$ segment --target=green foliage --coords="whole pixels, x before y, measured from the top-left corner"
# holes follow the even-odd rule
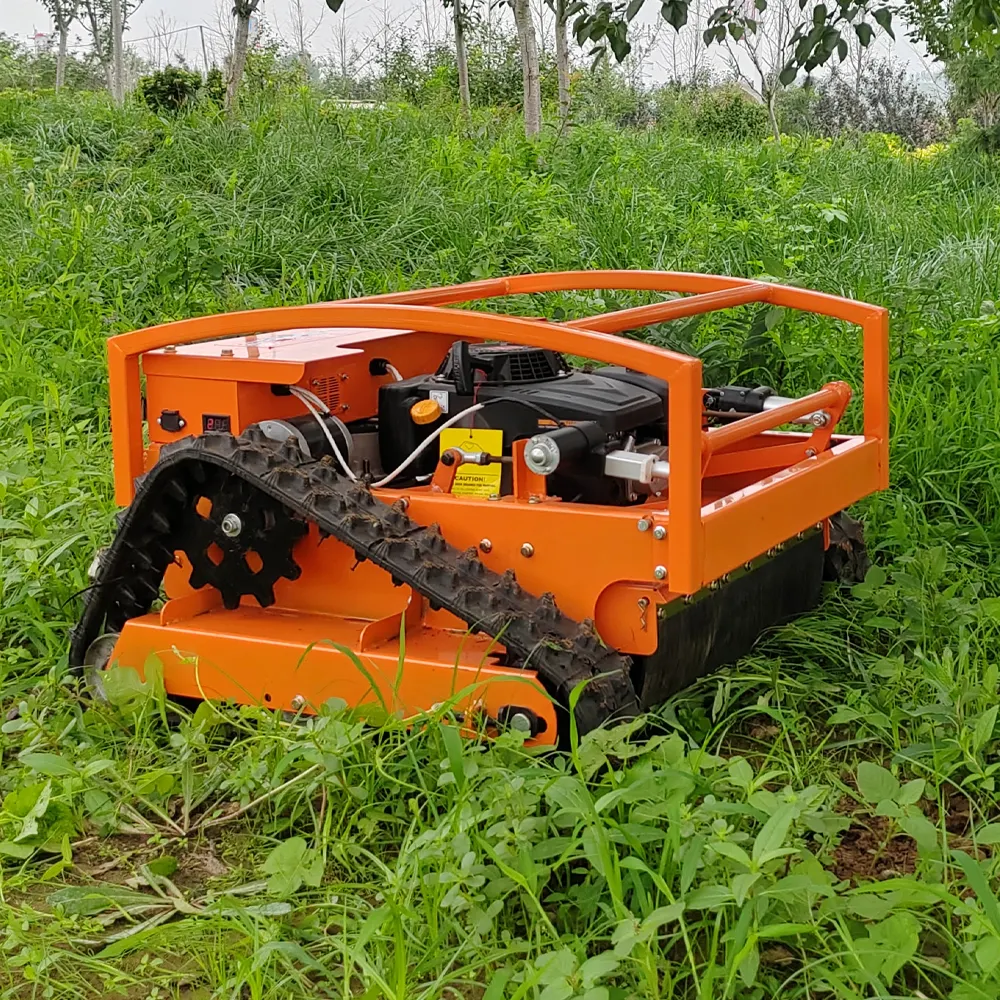
[[[206,78],[204,86],[204,91],[207,98],[218,108],[223,108],[226,94],[226,81],[220,68],[214,65],[209,71]]]
[[[30,47],[19,40],[0,33],[0,89],[13,88],[29,90],[54,88],[56,79],[56,40],[51,38],[45,45]],[[106,85],[105,77],[96,56],[92,53],[81,55],[71,51],[67,55],[65,67],[65,89],[73,91],[100,90]]]
[[[734,86],[725,86],[698,94],[695,102],[693,123],[697,134],[703,137],[725,141],[759,139],[767,134],[769,126],[766,108]]]
[[[194,103],[203,85],[202,76],[197,72],[174,66],[168,66],[138,80],[137,93],[149,109],[158,113],[175,113]]]

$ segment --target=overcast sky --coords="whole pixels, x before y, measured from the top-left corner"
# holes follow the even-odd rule
[[[316,55],[336,50],[338,34],[345,33],[356,44],[375,33],[388,21],[394,32],[405,26],[419,39],[430,33],[437,38],[448,36],[447,15],[439,0],[348,0],[336,16],[326,9],[324,0],[300,0],[308,21],[307,27],[314,32],[307,46]],[[190,64],[201,66],[201,34],[195,26],[202,25],[210,57],[220,61],[225,47],[216,31],[228,27],[233,0],[145,0],[131,21],[126,41],[147,59],[153,58],[153,43],[143,38],[169,30],[191,28],[172,35],[170,52],[182,54]],[[0,31],[27,40],[36,32],[51,32],[51,22],[39,0],[0,0]],[[261,7],[267,20],[287,42],[294,38],[292,11],[296,0],[265,0]],[[646,61],[644,76],[650,80],[665,79],[671,73],[670,43],[674,30],[663,24],[656,52]],[[902,38],[890,51],[908,64],[913,73],[922,74],[928,63]],[[656,22],[658,2],[649,0],[638,21]],[[715,68],[723,70],[726,63],[721,50],[713,46]],[[494,18],[510,18],[505,6]],[[532,6],[543,7],[542,0],[537,0]],[[881,43],[888,52],[890,46],[885,42]]]

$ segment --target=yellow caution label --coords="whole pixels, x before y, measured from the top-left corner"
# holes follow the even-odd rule
[[[446,428],[440,435],[441,454],[449,448],[458,448],[467,452],[485,452],[497,456],[501,456],[503,445],[503,430],[497,429]],[[457,471],[452,490],[453,495],[486,497],[500,493],[502,468],[498,462],[487,466],[464,464]]]

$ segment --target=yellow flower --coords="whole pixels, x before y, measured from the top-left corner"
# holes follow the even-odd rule
[[[950,146],[946,143],[939,142],[933,143],[927,146],[913,150],[909,155],[915,159],[926,160],[931,159],[946,151]]]

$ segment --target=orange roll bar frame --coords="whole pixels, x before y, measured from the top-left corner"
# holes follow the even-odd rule
[[[671,590],[690,594],[701,588],[705,566],[701,486],[703,462],[719,448],[819,408],[815,396],[834,406],[842,397],[836,383],[804,399],[706,434],[702,429],[702,368],[700,360],[613,335],[628,329],[758,301],[820,314],[862,326],[864,359],[864,438],[877,443],[875,478],[881,489],[888,485],[888,312],[883,308],[817,292],[737,278],[676,272],[634,271],[580,271],[518,276],[320,304],[251,310],[178,321],[112,337],[108,340],[109,380],[116,500],[126,506],[134,496],[134,481],[144,470],[140,372],[141,355],[165,347],[230,336],[304,328],[337,328],[403,329],[483,340],[511,341],[637,369],[668,382],[671,478],[667,512],[671,541],[667,558]],[[440,307],[511,295],[599,289],[686,293],[690,296],[560,324],[533,319]]]

